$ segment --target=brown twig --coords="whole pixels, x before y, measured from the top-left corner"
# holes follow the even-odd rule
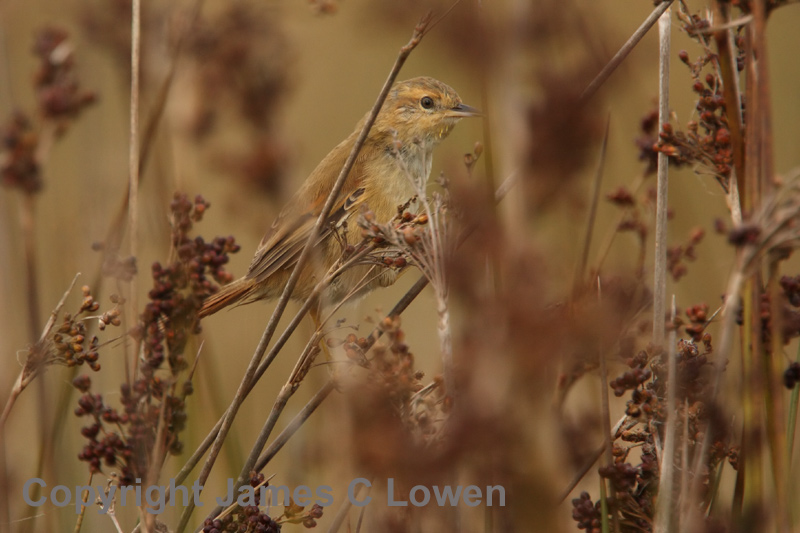
[[[608,115],[602,144],[600,150],[600,155],[594,181],[589,214],[587,221],[584,239],[580,261],[576,269],[573,285],[573,297],[576,297],[585,277],[589,253],[591,246],[600,194],[610,127],[610,117]]]
[[[335,388],[335,383],[333,379],[329,379],[290,422],[286,427],[265,450],[255,464],[255,470],[260,471],[264,469],[269,462],[283,447],[302,425],[326,399]]]
[[[239,488],[247,482],[249,473],[254,470],[256,464],[274,428],[288,401],[299,387],[319,350],[319,343],[322,338],[322,331],[319,329],[312,334],[283,387],[281,389],[272,407],[270,414],[267,419],[253,445],[234,486],[234,493],[238,493]],[[303,308],[297,313],[293,321],[285,330],[281,337],[261,364],[252,383],[255,384],[277,355],[285,343],[299,325],[300,321],[310,309],[324,289],[328,287],[334,279],[344,271],[356,264],[372,250],[372,246],[367,246],[351,257],[343,264],[336,268],[332,268],[326,277],[316,285],[310,296],[305,300]]]
[[[744,192],[742,188],[742,181],[745,175],[744,168],[744,141],[742,133],[742,111],[740,103],[741,99],[738,81],[736,59],[734,51],[732,26],[729,22],[729,5],[725,2],[715,0],[711,3],[715,14],[715,21],[718,25],[713,29],[713,36],[717,46],[718,61],[723,87],[723,93],[726,103],[726,112],[733,150],[733,159],[738,191],[740,198]]]
[[[660,467],[658,499],[654,532],[659,533],[666,533],[675,529],[682,530],[678,521],[681,514],[675,512],[674,499],[675,449],[676,451],[678,405],[677,404],[678,377],[677,366],[677,348],[676,329],[672,328],[669,334],[667,357],[667,373],[666,424],[664,434],[664,442]],[[671,309],[671,319],[674,323],[676,316],[676,310],[675,297],[673,293]]]
[[[666,154],[659,152],[657,158],[657,194],[655,243],[653,298],[653,343],[657,345],[663,345],[665,332],[665,326],[666,306],[665,301],[667,273],[667,218],[669,185],[668,178],[669,160]],[[659,132],[669,121],[669,58],[670,48],[671,12],[667,9],[659,20],[659,66]]]
[[[613,443],[615,435],[612,434],[610,422],[611,420],[609,396],[608,390],[609,384],[608,373],[605,354],[600,350],[598,350],[598,359],[600,372],[601,384],[602,424],[603,424],[605,459],[605,466],[609,468],[613,466]],[[615,506],[610,506],[612,511],[612,522],[615,533],[619,533],[619,515]],[[600,482],[607,484],[607,494],[611,495],[613,494],[612,485],[609,479]],[[598,296],[598,300],[602,302],[602,290],[599,277],[598,280],[597,288]],[[613,501],[613,495],[610,499]]]
[[[172,51],[169,69],[158,90],[155,100],[155,105],[149,114],[142,135],[139,156],[139,185],[149,161],[151,150],[155,142],[157,130],[164,112],[177,70],[178,60],[186,40],[187,35],[202,11],[204,0],[196,0],[190,21],[179,35],[176,44]],[[130,187],[124,190],[123,196],[113,218],[109,223],[105,238],[106,249],[115,252],[118,248],[122,238],[128,214]],[[99,268],[92,287],[99,287],[102,276],[102,269]]]
[[[352,506],[353,502],[348,498],[342,503],[327,530],[327,533],[337,533],[344,523]],[[365,490],[369,493],[372,485],[372,480],[370,480],[370,486],[359,484],[353,499],[355,501],[360,500],[361,493]],[[361,525],[363,516],[363,512],[367,508],[362,506],[361,511],[362,511],[357,525],[355,531],[357,533],[361,530]]]
[[[141,0],[132,0],[131,8],[132,12],[131,27],[131,73],[130,106],[129,153],[128,169],[129,173],[128,204],[128,214],[130,253],[132,257],[137,257],[139,244],[138,209],[139,174],[140,170],[139,151],[139,106],[141,41],[140,37],[141,23]],[[131,288],[129,296],[129,307],[133,312],[129,314],[134,317],[138,309],[137,279],[135,275],[131,280]],[[134,355],[133,360],[134,376],[135,376],[139,358]],[[126,363],[131,360],[126,357]]]
[[[606,449],[607,443],[605,442],[599,446],[582,467],[574,476],[560,494],[557,500],[559,502],[563,502],[591,469],[594,464],[600,459]],[[616,439],[628,417],[625,414],[615,425],[609,434]]]
[[[4,425],[16,400],[19,395],[35,376],[35,374],[26,376],[27,366],[20,371],[8,399],[0,416],[0,434],[3,434]],[[79,272],[73,279],[70,285],[52,312],[51,315],[42,331],[37,344],[42,344],[49,334],[54,325],[58,315],[63,307],[67,298],[71,292],[80,274]]]
[[[37,268],[35,228],[35,193],[24,192],[22,196],[22,202],[20,208],[20,225],[22,237],[26,270],[26,287],[29,335],[30,342],[34,342],[41,330],[40,321],[39,289],[37,275]]]
[[[373,246],[366,246],[350,257],[347,261],[340,265],[333,267],[327,274],[312,290],[309,296],[303,303],[300,309],[273,346],[269,353],[266,355],[259,365],[254,376],[253,383],[257,382],[266,371],[277,356],[280,351],[299,325],[302,320],[316,303],[318,299],[325,289],[330,286],[331,282],[343,272],[352,266],[356,264],[373,250]]]
[[[249,473],[254,470],[256,463],[288,401],[297,389],[305,376],[311,363],[319,352],[318,344],[321,339],[321,334],[318,330],[309,339],[303,351],[289,377],[281,389],[260,432],[256,439],[235,483],[232,493],[237,495],[241,487],[248,482]],[[217,508],[208,517],[213,518],[221,509]]]
[[[618,66],[624,61],[627,56],[662,15],[670,6],[674,0],[665,0],[656,7],[640,26],[594,79],[584,91],[581,96],[581,100],[587,100],[593,96],[596,92],[607,80]]]

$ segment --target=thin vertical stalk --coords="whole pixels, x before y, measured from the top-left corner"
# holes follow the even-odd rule
[[[787,422],[787,467],[791,468],[795,437],[796,425],[798,413],[798,405],[800,402],[800,386],[795,386],[792,390],[789,405],[789,410]],[[795,357],[795,362],[800,364],[800,343],[798,346]]]
[[[762,415],[763,397],[763,383],[762,366],[758,360],[763,352],[763,345],[761,341],[760,301],[761,291],[754,275],[748,279],[745,285],[743,317],[745,317],[743,351],[743,441],[742,450],[745,466],[744,489],[742,507],[743,517],[758,511],[763,503],[764,488],[763,435],[764,420]]]
[[[744,167],[743,120],[741,104],[741,98],[738,80],[736,58],[734,54],[733,33],[733,28],[726,26],[730,18],[729,3],[718,0],[714,0],[712,4],[716,24],[720,29],[714,32],[713,36],[717,46],[718,58],[718,63],[722,80],[723,92],[726,104],[725,108],[733,151],[734,170],[739,200],[746,194],[743,186],[745,174]],[[741,219],[734,222],[741,223]]]
[[[784,300],[779,281],[780,277],[780,259],[770,253],[768,268],[769,272],[767,291],[770,296],[771,332],[771,346],[763,348],[771,353],[765,353],[762,359],[762,369],[765,387],[764,396],[766,404],[766,422],[767,438],[771,452],[770,456],[777,501],[775,507],[777,523],[780,531],[788,531],[789,518],[787,512],[788,471],[787,456],[787,438],[785,420],[784,390],[782,381],[782,369],[785,359],[783,349],[784,342],[782,317]]]
[[[612,433],[610,422],[610,404],[608,391],[609,387],[608,372],[605,358],[605,354],[598,350],[598,354],[601,382],[602,420],[604,433],[605,465],[610,468],[614,465],[613,448],[614,435]],[[605,509],[602,514],[603,522],[603,531],[609,531],[608,516],[608,501],[609,494],[614,501],[617,498],[613,491],[613,485],[610,479],[606,484],[606,481],[601,478],[601,504]],[[612,518],[613,530],[617,533],[620,531],[620,523],[616,505],[614,505]],[[600,285],[600,281],[598,277],[598,300],[601,300]],[[608,486],[608,492],[605,491]]]
[[[31,344],[35,343],[41,329],[40,324],[40,313],[38,273],[38,261],[36,252],[35,227],[35,193],[24,192],[22,196],[22,202],[20,208],[20,219],[26,271],[26,289],[29,339]],[[34,384],[41,416],[37,417],[37,422],[39,438],[36,477],[45,477],[44,473],[52,467],[52,453],[49,446],[51,433],[49,417],[44,414],[48,412],[49,398],[48,390],[45,381],[40,377]],[[23,522],[20,531],[24,532],[32,530],[37,514],[31,511],[30,519]],[[34,497],[39,496],[35,489]]]
[[[762,398],[765,403],[766,415],[767,440],[771,451],[770,457],[775,493],[775,501],[774,510],[777,530],[787,532],[791,529],[788,508],[790,504],[788,497],[788,469],[786,463],[786,447],[783,398],[780,371],[783,361],[783,342],[780,317],[782,313],[779,297],[780,289],[778,284],[779,272],[779,255],[769,257],[769,293],[772,298],[772,346],[763,348],[763,352],[756,354],[762,357]],[[768,56],[766,38],[766,2],[753,2],[754,30],[752,42],[755,59],[756,81],[755,91],[758,102],[758,114],[753,118],[759,122],[759,133],[758,137],[760,161],[758,163],[763,192],[771,192],[775,189],[774,177],[773,147],[770,96],[771,91],[768,67]],[[767,353],[768,348],[772,354]]]
[[[673,497],[674,493],[674,486],[676,435],[678,411],[677,398],[677,368],[676,329],[672,328],[669,335],[667,355],[667,374],[666,423],[660,469],[658,497],[656,516],[654,531],[658,533],[667,533],[675,530],[677,519]],[[671,317],[673,322],[676,317],[675,295],[672,296]]]
[[[681,473],[679,493],[679,499],[677,503],[678,521],[676,530],[680,532],[685,530],[684,518],[686,515],[683,511],[683,507],[687,501],[691,501],[690,482],[690,465],[689,442],[689,420],[685,413],[687,413],[689,407],[688,398],[684,398],[683,407],[684,412],[682,430],[681,469]],[[720,467],[717,479],[718,481],[720,477],[721,469]]]
[[[658,152],[658,174],[656,218],[653,299],[653,342],[657,345],[663,345],[665,330],[665,303],[667,270],[666,265],[668,192],[669,188],[668,179],[668,157],[664,153]],[[671,11],[667,8],[659,20],[659,132],[668,121],[669,115],[669,62],[671,19]]]
[[[639,27],[587,87],[581,95],[581,100],[586,100],[592,97],[596,92],[611,75],[655,23],[659,20],[672,4],[673,0],[665,0],[654,8],[654,9],[644,22]]]
[[[37,270],[37,261],[35,241],[35,193],[23,193],[20,209],[20,221],[26,270],[26,287],[29,339],[32,344],[41,332],[39,294]]]
[[[573,283],[573,298],[576,298],[581,287],[584,281],[590,248],[592,242],[598,204],[599,200],[608,141],[610,126],[610,114],[606,121],[606,125],[597,168],[594,179],[589,214],[587,220],[580,261],[576,269],[575,276]]]
[[[752,343],[753,331],[752,325],[754,300],[753,301],[754,281],[758,275],[753,274],[744,281],[742,292],[742,314],[743,318],[741,355],[742,359],[742,446],[741,453],[743,458],[741,466],[737,473],[737,478],[733,504],[733,515],[735,520],[741,520],[747,507],[759,497],[761,477],[760,453],[756,453],[756,443],[755,438],[758,427],[755,420],[756,412],[752,390],[755,377],[753,373],[753,347]],[[742,188],[744,194],[741,198],[743,212],[750,216],[760,197],[760,190],[758,162],[759,158],[759,124],[758,118],[759,103],[755,95],[757,80],[756,70],[754,66],[753,33],[753,25],[749,25],[745,31],[747,47],[746,63],[747,79],[745,90],[749,122],[745,132],[745,170]]]
[[[132,12],[131,29],[131,71],[130,104],[129,157],[129,183],[128,206],[130,249],[130,255],[137,258],[139,241],[138,212],[139,168],[139,144],[138,140],[139,120],[140,58],[141,39],[140,35],[141,23],[141,0],[132,0],[131,8]],[[135,275],[131,280],[131,284],[129,298],[130,302],[131,316],[136,316],[138,308],[137,278]],[[134,355],[132,359],[135,377],[139,359]],[[130,363],[130,359],[126,358],[126,366]]]

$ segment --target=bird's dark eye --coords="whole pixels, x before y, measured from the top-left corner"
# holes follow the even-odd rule
[[[424,96],[420,101],[420,105],[425,109],[430,109],[434,107],[434,102],[432,98],[428,96]]]

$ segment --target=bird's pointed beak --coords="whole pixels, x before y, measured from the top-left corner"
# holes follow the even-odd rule
[[[482,113],[477,109],[465,104],[461,103],[446,111],[445,110],[445,115],[449,117],[455,117],[459,118],[466,117],[473,117],[482,116]]]

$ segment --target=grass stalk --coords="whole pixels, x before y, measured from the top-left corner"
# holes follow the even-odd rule
[[[139,153],[139,112],[140,78],[141,30],[141,0],[132,0],[131,7],[131,77],[129,110],[130,116],[128,165],[129,178],[128,183],[128,222],[130,255],[138,258],[139,236],[138,214],[139,194],[139,174],[140,170]],[[128,309],[131,310],[130,316],[135,316],[139,308],[138,303],[137,276],[133,276],[131,280]],[[134,370],[133,374],[135,377],[139,358],[134,354],[132,363]],[[125,361],[131,361],[127,356]]]
[[[651,13],[639,27],[587,87],[582,94],[580,99],[585,100],[590,99],[605,82],[641,40],[644,36],[668,9],[674,0],[667,0],[657,5]]]
[[[666,307],[665,303],[667,270],[667,218],[669,183],[668,178],[669,160],[666,154],[658,152],[657,189],[654,270],[653,299],[653,343],[657,345],[663,345],[665,330]],[[659,19],[659,132],[669,121],[669,65],[671,18],[671,12],[668,8]]]
[[[677,401],[677,340],[676,329],[672,328],[669,333],[667,355],[667,387],[666,410],[666,424],[664,432],[664,441],[661,459],[656,517],[654,528],[654,533],[668,533],[675,530],[678,520],[674,499],[675,475],[676,470],[675,461],[678,415],[679,411]],[[671,309],[671,319],[673,324],[677,316],[675,298],[673,294]]]
[[[601,191],[602,180],[609,135],[610,125],[610,116],[607,116],[606,125],[602,143],[600,150],[600,155],[596,172],[594,177],[589,214],[587,219],[583,242],[580,260],[575,273],[575,277],[573,283],[573,298],[577,297],[578,292],[585,278],[589,254],[593,237],[593,232],[596,221],[597,208]]]
[[[605,458],[605,466],[610,468],[614,465],[613,448],[613,437],[610,424],[611,419],[609,395],[609,381],[605,355],[602,351],[598,350],[598,360],[600,372],[601,388],[602,421],[603,425]],[[607,480],[601,479],[601,497],[602,505],[604,509],[602,514],[603,520],[603,531],[609,531],[608,516],[609,509],[613,510],[612,519],[613,529],[615,533],[619,533],[620,529],[619,515],[616,508],[615,501],[616,500],[611,480]],[[599,277],[598,280],[598,300],[602,301],[601,287]],[[611,501],[607,501],[611,495]],[[612,503],[611,507],[608,503]]]

